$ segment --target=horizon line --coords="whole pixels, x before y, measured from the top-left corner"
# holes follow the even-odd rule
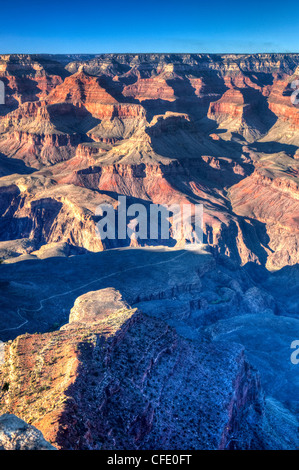
[[[227,52],[186,52],[170,52],[172,51],[164,52],[154,52],[156,51],[148,52],[58,52],[60,53],[52,52],[1,52],[0,50],[0,55],[53,55],[57,56],[70,55],[125,55],[143,55],[147,54],[164,55],[170,54],[175,55],[232,55],[268,55],[272,54],[283,55],[299,55],[299,52],[283,52],[279,51],[265,52]]]

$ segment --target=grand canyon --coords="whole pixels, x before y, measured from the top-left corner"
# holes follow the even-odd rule
[[[5,89],[5,104],[0,105],[0,335],[5,355],[0,364],[0,448],[47,448],[67,450],[175,450],[293,450],[299,447],[298,423],[299,415],[299,356],[291,345],[299,345],[299,54],[145,54],[0,55],[0,79]],[[118,210],[118,196],[126,196],[128,204],[158,205],[182,204],[203,205],[203,243],[192,244],[189,239],[101,239],[97,233],[97,206],[108,203]]]

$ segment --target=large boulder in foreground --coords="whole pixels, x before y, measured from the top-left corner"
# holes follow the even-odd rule
[[[41,432],[33,426],[28,424],[23,420],[12,414],[3,414],[0,418],[0,450],[57,450],[52,445],[45,440]]]

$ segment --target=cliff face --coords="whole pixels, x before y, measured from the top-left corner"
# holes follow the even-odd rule
[[[59,449],[294,449],[298,440],[296,374],[290,374],[290,365],[286,353],[292,337],[298,330],[298,319],[292,317],[291,285],[285,295],[291,302],[286,303],[274,285],[272,294],[261,282],[256,288],[247,271],[232,269],[217,263],[213,256],[204,251],[148,249],[108,250],[102,253],[68,257],[48,254],[47,259],[6,264],[2,266],[6,282],[5,292],[1,294],[3,316],[1,332],[16,339],[5,344],[5,362],[0,368],[0,382],[2,390],[0,413],[13,413],[41,431],[46,439]]]
[[[69,449],[175,449],[225,449],[233,448],[246,449],[263,447],[262,436],[257,440],[254,433],[259,429],[262,435],[263,415],[263,401],[258,377],[245,360],[243,351],[237,346],[233,348],[223,344],[193,344],[185,340],[166,324],[157,319],[147,317],[125,304],[117,291],[105,290],[92,292],[77,300],[70,317],[70,322],[59,331],[51,334],[20,337],[9,345],[7,352],[10,359],[4,373],[4,380],[12,385],[6,395],[4,409],[12,411],[36,426],[55,447]],[[232,436],[241,429],[237,442]],[[249,415],[255,422],[255,429],[250,424]],[[214,375],[215,366],[219,374]]]
[[[94,213],[97,206],[102,203],[110,200],[87,189],[73,186],[71,188],[67,185],[56,185],[55,181],[40,179],[33,176],[29,176],[14,180],[14,184],[0,188],[0,196],[2,211],[2,240],[25,239],[29,240],[34,251],[42,246],[46,247],[47,243],[56,243],[65,242],[72,245],[76,239],[76,246],[92,251],[98,251],[103,249],[102,243],[95,233],[96,224],[94,220]]]
[[[0,339],[6,342],[6,361],[0,368],[1,413],[12,413],[41,430],[47,440],[60,449],[294,449],[298,441],[298,383],[288,355],[291,342],[299,335],[297,290],[299,253],[299,111],[293,95],[299,74],[299,54],[214,55],[204,54],[111,54],[103,55],[0,55],[0,79],[5,83],[6,103],[0,106],[0,257],[3,261],[0,273]],[[138,202],[148,210],[151,204],[190,204],[193,212],[196,204],[203,204],[203,244],[192,246],[190,233],[175,239],[171,230],[169,238],[122,239],[112,239],[99,239],[97,206],[109,203],[118,214],[118,196],[127,196],[127,206]],[[132,224],[135,217],[129,216],[126,224]]]
[[[299,232],[298,218],[299,212],[299,189],[296,178],[286,178],[282,173],[279,175],[266,174],[261,170],[256,170],[252,175],[239,183],[231,189],[230,196],[234,211],[241,215],[245,214],[252,219],[256,219],[264,223],[266,227],[268,239],[268,246],[267,267],[271,269],[276,269],[285,264],[293,264],[298,263],[297,249]]]

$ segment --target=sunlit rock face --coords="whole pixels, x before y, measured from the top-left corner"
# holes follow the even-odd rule
[[[109,54],[80,56],[0,55],[0,79],[5,85],[5,105],[0,105],[0,260],[0,340],[5,341],[5,361],[0,366],[0,413],[25,419],[24,432],[32,433],[31,424],[57,449],[295,449],[298,445],[298,367],[290,361],[292,341],[299,339],[298,287],[299,235],[299,106],[298,102],[299,54],[214,55],[202,54]],[[171,228],[167,239],[118,237],[118,224],[114,239],[100,238],[97,229],[99,205],[110,204],[116,215],[120,214],[119,196],[126,196],[127,204],[141,204],[148,210],[151,204],[190,204],[193,212],[198,204],[203,205],[203,244],[186,249],[189,234],[176,239]]]
[[[298,263],[297,233],[298,139],[298,108],[295,82],[298,78],[298,54],[223,55],[219,56],[188,54],[182,55],[152,54],[130,55],[113,54],[81,57],[10,55],[0,56],[0,76],[6,87],[6,104],[0,109],[0,175],[9,177],[0,181],[3,188],[16,184],[17,175],[33,173],[38,188],[42,189],[46,179],[46,185],[52,185],[56,205],[62,204],[52,223],[47,225],[42,242],[37,230],[28,237],[34,240],[33,252],[44,242],[66,242],[84,249],[101,250],[112,244],[93,242],[94,223],[85,224],[85,233],[82,237],[74,226],[61,235],[59,227],[67,213],[59,195],[61,186],[68,185],[69,198],[76,205],[75,187],[86,188],[86,192],[80,196],[80,205],[89,211],[89,201],[97,194],[98,202],[121,194],[145,201],[164,204],[203,203],[205,241],[219,253],[243,264],[252,261],[273,269]],[[3,229],[2,241],[24,238],[15,202],[9,211],[4,207],[4,212],[14,219],[14,237]],[[34,189],[22,194],[22,205],[27,207],[27,234],[35,216],[30,206],[30,198],[34,197],[36,205],[41,195]],[[245,194],[252,195],[253,187],[258,196],[258,203],[244,201]],[[271,182],[271,189],[267,193],[265,181]],[[60,222],[54,223],[58,215]]]

